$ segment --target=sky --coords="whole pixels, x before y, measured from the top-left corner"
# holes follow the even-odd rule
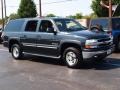
[[[52,13],[58,16],[64,16],[62,17],[66,16],[73,15],[77,13],[82,13],[83,15],[87,15],[91,13],[92,13],[91,7],[90,7],[92,0],[41,0],[42,2],[42,14],[44,15],[48,15],[46,14]],[[7,12],[7,16],[8,16],[12,13],[16,13],[18,8],[19,8],[19,5],[21,0],[6,0]],[[39,7],[38,3],[39,5],[39,0],[34,0],[34,1],[37,6],[37,10],[39,14]],[[1,17],[1,5],[0,7],[0,19]],[[60,3],[51,3],[53,2],[58,2]],[[62,1],[67,1],[65,2],[61,2]]]

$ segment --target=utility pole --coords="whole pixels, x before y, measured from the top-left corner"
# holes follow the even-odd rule
[[[4,9],[5,19],[7,17],[6,8],[6,0],[4,0]]]
[[[41,0],[39,0],[39,14],[41,18],[42,16],[42,7]]]
[[[112,0],[109,0],[109,16],[111,19],[112,15]]]
[[[4,29],[4,17],[3,6],[3,0],[1,0],[1,7],[2,19],[2,29]]]
[[[112,30],[112,0],[109,0],[109,28],[111,32]]]
[[[108,0],[109,4],[108,2],[109,5],[106,5],[106,3],[103,3],[107,0],[101,0],[100,5],[101,3],[101,6],[108,8],[109,12],[109,30],[112,31],[112,0]]]
[[[112,0],[108,0],[107,2],[108,2],[109,5],[108,5],[104,2],[106,2],[106,0],[101,0],[101,3],[100,1],[101,6],[106,7],[109,11],[109,17],[112,17]]]

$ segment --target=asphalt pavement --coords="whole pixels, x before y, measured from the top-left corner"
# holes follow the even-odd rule
[[[1,45],[0,46],[0,90],[120,90],[120,53],[115,53],[105,59],[108,61],[104,63],[95,63],[91,62],[83,64],[81,68],[79,69],[72,69],[68,68],[63,64],[61,64],[59,60],[52,59],[33,56],[25,56],[24,60],[14,60],[8,50]]]

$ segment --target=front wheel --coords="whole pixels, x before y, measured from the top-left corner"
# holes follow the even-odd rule
[[[66,65],[70,68],[78,68],[79,67],[82,60],[82,55],[80,51],[80,50],[77,49],[73,47],[70,47],[66,49],[63,54],[63,59],[66,63]]]
[[[11,48],[11,51],[13,58],[17,59],[21,59],[23,56],[20,46],[17,44],[13,44]]]

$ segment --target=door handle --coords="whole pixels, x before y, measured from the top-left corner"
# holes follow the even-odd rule
[[[27,37],[28,36],[25,35],[21,36],[21,38],[26,39]]]

